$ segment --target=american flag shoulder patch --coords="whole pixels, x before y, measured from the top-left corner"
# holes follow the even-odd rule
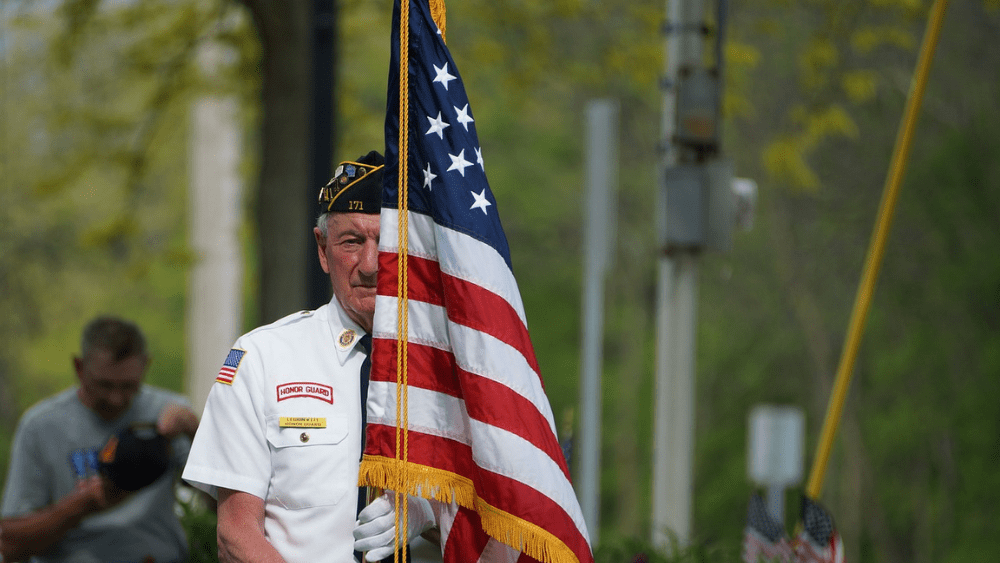
[[[240,364],[247,351],[234,348],[229,352],[215,381],[223,384],[232,385]]]

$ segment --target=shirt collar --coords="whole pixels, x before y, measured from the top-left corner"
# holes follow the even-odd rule
[[[330,300],[328,319],[340,365],[344,365],[353,349],[357,347],[361,350],[359,343],[362,336],[367,333],[359,325],[349,318],[335,296]]]

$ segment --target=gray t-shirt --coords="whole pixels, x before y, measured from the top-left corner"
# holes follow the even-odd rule
[[[106,422],[79,401],[75,387],[44,400],[29,409],[20,420],[14,439],[1,511],[4,518],[29,514],[54,503],[71,492],[79,480],[96,474],[98,453],[110,436],[134,423],[155,422],[166,404],[179,403],[190,408],[190,402],[181,395],[144,384],[128,411],[114,421]],[[87,517],[48,552],[31,560],[36,563],[174,563],[184,561],[189,553],[184,531],[175,513],[175,487],[179,470],[184,467],[190,446],[189,438],[181,437],[172,441],[173,457],[170,470],[156,481],[113,508]]]

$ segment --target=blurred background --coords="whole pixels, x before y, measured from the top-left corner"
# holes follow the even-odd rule
[[[146,332],[154,353],[148,382],[198,395],[214,378],[232,340],[244,330],[329,299],[315,286],[312,201],[335,164],[382,147],[391,9],[390,1],[6,0],[0,5],[0,470],[5,473],[15,422],[31,403],[75,383],[71,363],[84,322],[105,311],[135,319]],[[704,65],[722,70],[718,152],[758,188],[750,227],[734,231],[729,251],[700,253],[696,312],[691,524],[683,541],[701,560],[737,561],[752,484],[747,475],[748,415],[760,403],[796,406],[804,413],[806,472],[810,469],[930,6],[922,0],[732,0],[722,21],[715,2],[704,2]],[[651,538],[658,242],[656,221],[662,171],[667,8],[665,0],[454,0],[447,4],[447,42],[468,90],[491,184],[503,220],[538,359],[561,438],[574,449],[582,420],[598,415],[600,425],[599,529],[590,534],[607,559],[642,549]],[[952,1],[945,16],[896,213],[821,499],[836,519],[850,562],[983,561],[1000,554],[1000,198],[1000,1]],[[614,233],[605,281],[601,412],[589,414],[579,407],[585,250],[586,108],[593,99],[614,100],[619,110]],[[788,529],[797,515],[797,495],[788,494]],[[204,143],[214,135],[228,140],[230,153]]]

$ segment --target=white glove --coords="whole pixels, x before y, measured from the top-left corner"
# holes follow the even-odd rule
[[[395,541],[396,519],[394,512],[396,494],[389,491],[376,499],[359,513],[353,534],[355,539],[354,551],[367,552],[364,559],[370,562],[379,561],[393,555]],[[435,518],[430,502],[420,497],[408,496],[408,542],[412,540],[435,525]],[[400,512],[400,522],[404,517]]]

